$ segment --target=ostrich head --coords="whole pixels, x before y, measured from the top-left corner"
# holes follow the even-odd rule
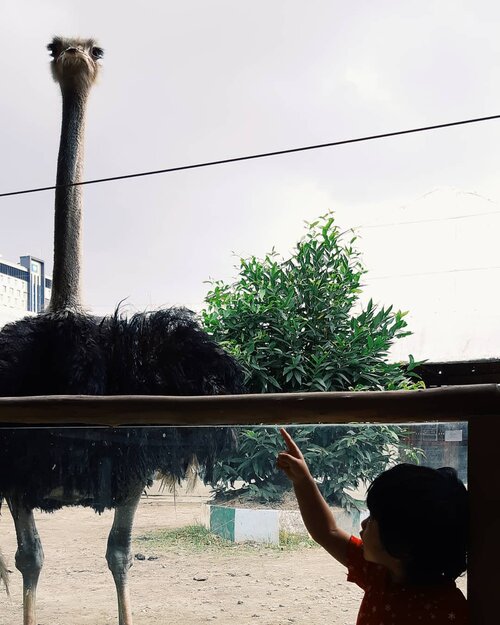
[[[55,81],[59,83],[62,91],[66,90],[67,88],[88,91],[95,81],[98,75],[100,66],[99,61],[103,56],[104,52],[102,48],[97,45],[94,39],[84,39],[55,37],[47,47],[53,58],[51,65],[52,73]]]

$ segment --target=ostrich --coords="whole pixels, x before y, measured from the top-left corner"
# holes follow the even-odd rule
[[[191,395],[234,393],[243,392],[240,366],[203,332],[189,310],[177,308],[135,314],[128,320],[118,311],[103,319],[94,318],[83,309],[80,289],[82,193],[81,186],[64,186],[81,180],[82,172],[85,110],[88,96],[98,74],[103,51],[94,41],[56,37],[48,47],[52,57],[52,73],[61,90],[63,113],[57,172],[55,216],[53,288],[47,312],[6,325],[0,333],[0,396],[71,394],[104,395],[124,394]],[[23,579],[23,625],[36,625],[36,589],[44,557],[33,514],[34,509],[51,512],[67,505],[83,505],[100,512],[114,508],[114,518],[107,545],[106,558],[116,585],[119,625],[133,625],[126,575],[132,563],[130,548],[133,519],[141,494],[157,471],[172,481],[183,479],[191,465],[199,466],[209,481],[215,458],[222,448],[233,443],[234,432],[227,428],[136,428],[41,429],[36,432],[20,428],[0,429],[0,500],[6,499],[14,521],[18,545],[15,561]],[[0,576],[6,577],[5,563],[0,559]]]

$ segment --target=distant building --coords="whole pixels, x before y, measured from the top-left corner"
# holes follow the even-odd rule
[[[20,264],[8,261],[0,257],[0,327],[11,321],[14,321],[30,314],[35,314],[44,310],[49,303],[52,285],[52,280],[45,276],[45,263],[41,259],[29,255],[20,257]]]

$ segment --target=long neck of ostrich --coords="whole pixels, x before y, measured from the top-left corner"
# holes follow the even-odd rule
[[[57,170],[55,201],[54,258],[52,293],[48,311],[53,312],[67,310],[79,311],[83,309],[81,291],[82,202],[82,186],[65,186],[82,180],[84,143],[85,113],[89,89],[62,88],[62,125]]]

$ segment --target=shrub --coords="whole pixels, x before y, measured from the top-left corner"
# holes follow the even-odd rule
[[[342,232],[335,223],[334,216],[330,213],[307,225],[306,233],[289,258],[283,260],[274,250],[262,259],[254,257],[240,259],[239,277],[234,283],[212,281],[202,316],[203,326],[216,340],[237,357],[244,367],[247,389],[252,393],[313,391],[386,390],[415,388],[422,385],[413,369],[419,364],[410,356],[406,365],[388,361],[388,352],[393,342],[409,334],[404,312],[378,306],[370,300],[363,308],[359,301],[362,278],[366,270],[354,245],[357,238],[352,231]],[[295,434],[299,443],[303,441],[305,455],[328,501],[349,506],[349,498],[342,489],[356,487],[360,479],[373,479],[400,450],[412,453],[404,444],[404,429],[379,425],[361,428],[342,426],[333,428],[299,428]],[[235,481],[243,480],[247,494],[266,500],[277,499],[288,485],[286,479],[274,470],[276,454],[283,446],[276,428],[251,429],[241,431],[239,452],[220,459],[213,482],[219,493],[225,493]]]

